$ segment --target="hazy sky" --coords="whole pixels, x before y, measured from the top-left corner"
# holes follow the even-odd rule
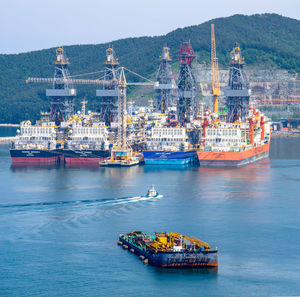
[[[1,34],[0,53],[16,53],[52,47],[61,45],[82,44],[94,44],[107,42],[122,38],[131,37],[161,35],[180,27],[199,24],[213,18],[229,16],[235,14],[249,14],[271,12],[294,18],[300,19],[300,0],[250,0],[246,1],[240,0],[236,1],[230,0],[149,0],[145,1],[141,0],[85,0],[81,1],[73,0],[0,0],[0,30]]]

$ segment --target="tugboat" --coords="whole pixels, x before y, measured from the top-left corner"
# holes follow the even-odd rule
[[[150,188],[145,196],[145,197],[150,198],[154,198],[159,196],[159,194],[155,189],[153,184],[151,188]]]

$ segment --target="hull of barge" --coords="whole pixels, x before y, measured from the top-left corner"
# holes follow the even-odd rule
[[[137,256],[141,256],[148,260],[148,263],[156,267],[173,268],[177,267],[178,268],[198,267],[209,268],[218,268],[218,257],[216,249],[212,250],[197,252],[160,252],[152,253],[146,249],[135,245],[128,241],[124,238],[120,237],[119,242],[130,251],[134,252]]]

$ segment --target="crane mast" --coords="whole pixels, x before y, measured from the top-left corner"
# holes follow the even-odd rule
[[[218,59],[216,55],[215,32],[214,34],[214,24],[211,24],[211,57],[212,77],[212,84],[213,104],[213,112],[216,113],[218,112],[218,97],[220,94],[219,76],[218,65]]]
[[[119,90],[118,95],[119,93],[118,100],[118,133],[117,144],[119,149],[127,149],[126,132],[127,131],[126,114],[125,116],[127,102],[126,101],[126,84],[127,84],[125,75],[123,66],[121,69],[119,83],[119,87],[118,85]]]

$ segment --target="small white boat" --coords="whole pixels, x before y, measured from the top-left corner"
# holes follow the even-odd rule
[[[154,198],[159,196],[159,194],[155,189],[153,184],[151,188],[151,190],[150,188],[145,196],[146,197],[150,198]]]

